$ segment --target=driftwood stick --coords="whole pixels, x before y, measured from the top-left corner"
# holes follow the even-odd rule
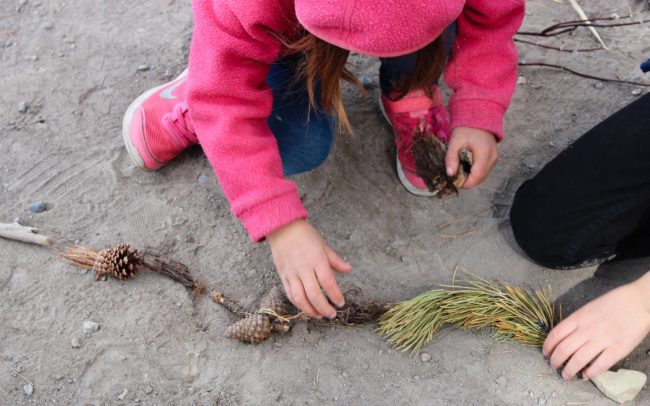
[[[0,223],[0,237],[16,241],[45,246],[50,246],[53,242],[49,237],[37,234],[38,230],[31,227],[21,225],[17,222],[10,224]]]

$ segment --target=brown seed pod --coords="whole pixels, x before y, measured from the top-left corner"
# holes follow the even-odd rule
[[[274,312],[279,315],[286,315],[288,312],[287,303],[287,299],[283,289],[282,285],[274,285],[271,289],[262,299],[260,305],[260,309],[268,309]]]
[[[448,177],[446,173],[445,157],[447,149],[446,144],[433,135],[428,133],[425,126],[424,132],[416,128],[413,140],[412,149],[413,154],[416,165],[416,174],[423,179],[429,191],[434,192],[441,198],[458,193],[458,190],[462,187],[469,175],[472,163],[472,155],[470,151],[464,149],[460,153],[461,167],[458,172],[454,177]]]
[[[231,325],[227,329],[225,335],[227,338],[236,339],[240,341],[255,344],[262,342],[268,339],[273,330],[273,326],[267,316],[258,314],[254,314]]]
[[[139,269],[142,259],[141,254],[135,249],[129,245],[125,244],[121,244],[112,248],[103,250],[98,252],[93,267],[96,272],[96,280],[98,280],[104,275],[109,275],[122,280],[127,279],[134,276]]]

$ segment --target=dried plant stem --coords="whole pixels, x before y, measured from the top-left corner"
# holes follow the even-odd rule
[[[575,75],[584,78],[598,80],[604,82],[608,82],[625,84],[646,87],[650,87],[650,84],[610,78],[606,78],[587,74],[576,71],[561,65],[552,64],[541,62],[519,62],[518,66],[534,66],[547,67],[564,71]]]
[[[543,48],[557,51],[561,52],[572,53],[591,52],[598,51],[604,49],[601,47],[590,48],[574,49],[567,49],[560,47],[542,44],[531,41],[515,38],[514,37],[514,41]]]
[[[576,0],[568,0],[574,9],[578,14],[583,21],[590,21],[583,9]],[[588,27],[596,39],[602,46],[603,48],[607,50],[609,49],[602,39],[601,37],[593,25],[590,24]]]
[[[213,292],[211,295],[212,300],[221,305],[229,311],[234,314],[241,317],[247,317],[253,314],[235,301],[228,298],[219,292]]]
[[[193,276],[190,270],[185,264],[157,255],[152,255],[145,257],[144,266],[152,271],[159,273],[175,281],[192,290],[193,298],[205,292],[206,288],[207,288],[205,284]]]

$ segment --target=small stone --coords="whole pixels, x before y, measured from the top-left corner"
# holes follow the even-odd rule
[[[144,392],[146,394],[151,394],[153,391],[153,387],[151,385],[147,385],[146,387],[145,385]]]
[[[42,201],[38,201],[33,203],[32,203],[29,208],[29,210],[33,213],[41,213],[45,211],[47,207],[46,208],[46,203]]]
[[[53,23],[49,21],[45,21],[41,23],[41,28],[45,29],[46,30],[51,30],[53,27]]]
[[[521,85],[523,86],[527,84],[527,79],[523,76],[519,76],[517,80],[517,85]]]
[[[429,362],[431,359],[431,355],[423,352],[420,356],[422,362]]]
[[[497,396],[501,396],[502,394],[502,390],[501,388],[497,388],[495,389],[495,393]]]
[[[638,96],[642,93],[641,89],[635,89],[633,90],[632,90],[631,94],[634,96]]]
[[[360,81],[362,85],[365,89],[369,89],[373,87],[373,82],[371,78],[367,75],[362,75],[360,79]]]
[[[128,393],[128,389],[124,389],[123,391],[118,397],[119,400],[124,400],[126,397]]]
[[[594,88],[598,90],[601,90],[605,87],[604,86],[603,82],[600,81],[596,82],[593,86]]]
[[[608,371],[596,377],[591,379],[592,383],[607,397],[619,403],[633,400],[638,394],[644,386],[647,380],[647,376],[642,372],[626,369],[620,369],[616,372]]]
[[[362,369],[367,370],[369,369],[369,365],[366,363],[365,362],[362,366]]]
[[[407,256],[402,256],[400,259],[402,260],[400,261],[408,265],[416,265],[416,261],[413,257]]]
[[[557,398],[557,396],[558,396],[556,392],[552,392],[551,397],[553,398]]]
[[[529,392],[529,396],[530,398],[534,398],[535,396],[534,392],[531,390]]]
[[[77,338],[73,338],[71,341],[71,347],[74,348],[80,348],[81,345],[79,339]]]
[[[150,66],[146,64],[142,64],[137,67],[137,70],[142,72],[150,70],[151,68]]]
[[[198,184],[201,185],[205,184],[208,178],[204,175],[202,174],[198,176],[197,181]]]
[[[29,107],[29,105],[27,101],[20,101],[18,107],[18,112],[21,113],[26,113]]]
[[[89,269],[81,269],[79,272],[80,275],[86,275],[89,271]]]
[[[23,387],[23,391],[26,396],[31,396],[33,393],[34,389],[32,384],[25,384]]]
[[[540,406],[544,406],[546,404],[546,400],[542,397],[539,397],[537,403]]]
[[[500,375],[495,381],[499,386],[504,386],[507,384],[507,380],[505,376],[504,375]]]
[[[83,324],[83,329],[84,333],[88,334],[99,331],[99,324],[95,322],[90,320],[86,320]]]

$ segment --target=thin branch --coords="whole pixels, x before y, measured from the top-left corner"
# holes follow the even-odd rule
[[[539,47],[558,51],[563,52],[571,53],[578,52],[590,52],[602,50],[602,47],[589,48],[575,49],[567,49],[559,47],[548,45],[538,43],[531,41],[524,40],[516,38],[514,38],[514,41]]]
[[[12,240],[33,244],[45,246],[49,246],[53,243],[49,237],[37,234],[38,230],[34,228],[22,225],[15,221],[13,224],[8,224],[0,223],[0,237]]]
[[[547,27],[539,31],[521,31],[517,32],[517,35],[524,36],[533,36],[550,37],[572,32],[581,27],[611,28],[635,25],[641,25],[649,21],[644,20],[629,22],[624,22],[609,24],[596,24],[595,21],[618,21],[618,20],[631,18],[631,16],[624,16],[619,18],[609,17],[593,18],[585,21],[579,20],[561,22]]]
[[[575,75],[584,78],[598,80],[604,82],[608,82],[626,84],[630,85],[646,87],[650,87],[650,84],[638,82],[608,78],[601,77],[587,74],[576,71],[561,65],[558,65],[541,62],[519,62],[518,65],[521,66],[536,66],[547,67],[564,71]]]

